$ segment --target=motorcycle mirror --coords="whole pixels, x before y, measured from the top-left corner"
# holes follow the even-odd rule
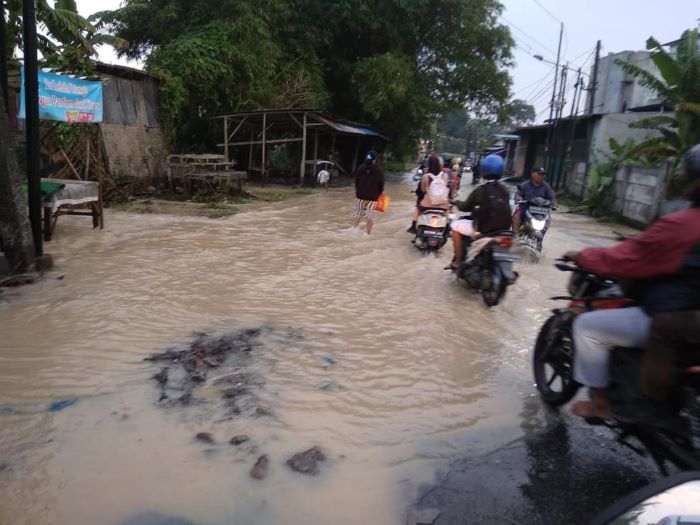
[[[606,509],[592,520],[591,525],[646,525],[650,524],[661,525],[700,525],[700,472],[683,472],[657,481],[627,496],[617,503]]]

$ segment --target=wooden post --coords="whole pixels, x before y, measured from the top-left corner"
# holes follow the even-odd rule
[[[100,229],[104,229],[104,217],[103,194],[103,189],[104,179],[103,175],[104,171],[104,166],[102,154],[102,150],[98,142],[97,152],[96,159],[98,175],[98,196],[99,218]],[[97,136],[99,140],[101,133],[99,128],[97,130]]]
[[[228,135],[228,117],[224,115],[224,153],[225,161],[229,163],[229,149],[228,144],[229,140]]]
[[[253,143],[254,133],[253,129],[251,129],[250,136],[250,145],[248,163],[248,168],[249,176],[252,174],[251,169],[253,165],[253,153],[254,145]]]
[[[85,168],[85,172],[84,176],[86,181],[90,180],[89,179],[90,161],[90,146],[92,135],[91,133],[87,135],[86,140],[86,155]]]
[[[318,148],[319,134],[317,129],[314,134],[314,150],[313,159],[314,163],[311,176],[312,176],[312,185],[315,186],[316,182],[317,173],[316,172],[316,161],[318,158]]]
[[[300,185],[303,185],[305,173],[306,152],[307,140],[307,115],[305,112],[303,117],[302,148],[301,154],[300,177]]]
[[[266,180],[266,112],[263,113],[262,132],[262,155],[261,157],[262,161],[261,167],[262,185],[265,186]]]

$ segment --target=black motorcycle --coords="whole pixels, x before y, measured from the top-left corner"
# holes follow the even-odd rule
[[[517,245],[526,247],[529,251],[531,256],[535,261],[539,260],[541,254],[543,241],[545,235],[549,227],[551,203],[548,199],[537,197],[520,204],[525,210],[524,215],[518,235]]]
[[[540,331],[534,348],[533,369],[537,388],[543,400],[551,406],[558,407],[570,401],[582,386],[573,379],[574,356],[576,351],[572,333],[572,325],[577,316],[588,311],[622,308],[633,304],[615,281],[592,274],[564,261],[558,261],[555,265],[561,271],[571,272],[568,295],[552,299],[569,301],[568,307],[555,309]],[[607,426],[616,432],[618,442],[641,454],[648,452],[663,474],[667,474],[665,464],[667,460],[681,469],[700,469],[700,355],[700,350],[685,354],[677,375],[679,379],[667,408],[672,418],[652,424],[630,424],[615,420],[586,419],[588,423]],[[629,404],[640,398],[638,383],[642,354],[642,349],[617,348],[612,351],[609,396],[612,414],[616,412],[615,408]],[[643,449],[630,442],[628,438],[634,438],[643,445]]]
[[[462,264],[456,272],[458,277],[464,281],[470,288],[476,291],[480,291],[485,304],[489,307],[497,305],[503,298],[506,292],[507,286],[514,284],[518,277],[518,273],[513,271],[513,263],[518,261],[519,257],[510,252],[514,235],[512,231],[508,230],[481,236],[463,244]]]

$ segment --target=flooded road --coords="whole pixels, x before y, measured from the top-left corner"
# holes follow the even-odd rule
[[[437,258],[420,256],[405,233],[413,201],[407,184],[397,179],[387,187],[392,199],[390,211],[378,217],[372,237],[349,228],[353,199],[350,189],[338,189],[220,219],[110,213],[105,231],[92,231],[81,218],[63,217],[48,248],[58,268],[39,283],[0,296],[0,524],[123,524],[145,512],[174,516],[199,524],[393,524],[401,521],[408,501],[452,459],[491,450],[523,434],[523,405],[534,395],[528,356],[537,330],[549,314],[547,297],[561,293],[566,279],[550,265],[564,250],[612,243],[610,230],[580,216],[556,214],[540,265],[520,265],[521,277],[500,306],[490,310],[442,268],[449,262],[451,245]],[[230,334],[251,327],[262,331],[244,367],[261,380],[254,413],[225,414],[207,381],[197,393],[203,401],[187,407],[161,407],[152,375],[159,369],[143,358],[192,341],[196,333]],[[293,454],[319,445],[328,458],[315,478],[292,472],[285,463]],[[248,472],[262,453],[270,458],[267,478],[254,481]],[[240,446],[229,445],[230,438],[244,434],[252,439]],[[213,445],[194,440],[199,432],[211,433]]]

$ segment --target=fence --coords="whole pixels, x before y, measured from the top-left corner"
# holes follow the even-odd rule
[[[614,205],[615,209],[621,216],[635,224],[647,226],[657,218],[663,201],[670,174],[670,163],[664,163],[658,168],[644,168],[636,166],[628,166],[622,167],[617,171],[613,189],[615,198]]]

